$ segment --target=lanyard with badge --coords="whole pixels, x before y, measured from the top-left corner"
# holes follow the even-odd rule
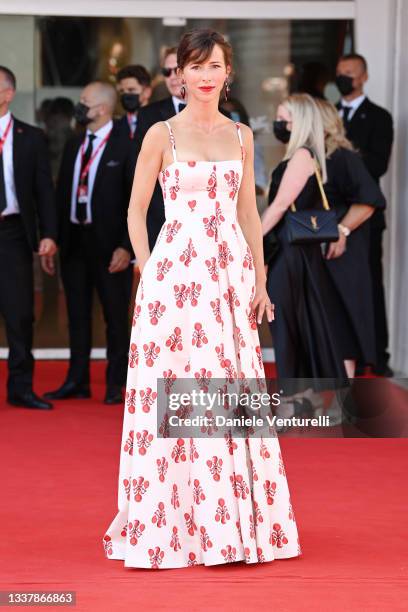
[[[101,148],[105,145],[108,140],[112,130],[109,131],[109,132],[101,142],[93,153],[86,165],[81,172],[78,186],[77,195],[77,199],[80,204],[86,204],[88,200],[88,185],[85,181],[88,175],[91,166]],[[84,155],[85,141],[84,141],[81,148],[81,167],[82,167]]]
[[[7,126],[3,136],[0,140],[0,155],[1,155],[8,136],[10,130],[13,122],[13,118],[11,116]]]

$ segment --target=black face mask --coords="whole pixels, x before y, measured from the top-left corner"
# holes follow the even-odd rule
[[[335,80],[335,82],[342,96],[346,96],[352,93],[354,89],[353,84],[353,78],[349,76],[343,75],[338,75]]]
[[[273,123],[273,131],[276,138],[283,143],[286,144],[290,141],[291,131],[287,129],[288,121],[282,120],[275,120]]]
[[[88,125],[92,120],[92,119],[87,116],[90,109],[90,107],[80,102],[79,102],[75,105],[74,112],[74,117],[76,121],[79,125],[84,126]]]
[[[132,113],[140,108],[140,98],[139,94],[133,93],[125,93],[121,95],[121,103],[125,111]]]

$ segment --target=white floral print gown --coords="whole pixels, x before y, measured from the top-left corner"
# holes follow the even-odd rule
[[[237,220],[237,196],[242,176],[244,153],[239,123],[236,127],[242,153],[240,160],[186,162],[177,160],[175,141],[170,125],[167,121],[175,161],[159,175],[165,206],[165,220],[154,248],[144,268],[137,290],[130,346],[118,489],[118,513],[102,539],[107,558],[124,560],[125,567],[166,568],[221,564],[241,560],[252,563],[299,556],[301,550],[283,462],[277,437],[174,438],[157,436],[157,377],[170,382],[180,377],[193,377],[200,381],[234,375],[253,379],[265,377],[255,314],[249,311],[255,291],[255,272],[251,252]]]

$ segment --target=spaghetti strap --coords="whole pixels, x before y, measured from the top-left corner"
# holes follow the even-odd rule
[[[241,148],[241,160],[244,161],[245,153],[245,148],[244,150],[242,135],[240,125],[238,122],[235,122],[236,127]]]
[[[172,147],[173,157],[174,161],[177,162],[176,150],[175,141],[174,135],[171,127],[169,122],[167,120],[165,121],[164,121],[169,131],[171,147]]]

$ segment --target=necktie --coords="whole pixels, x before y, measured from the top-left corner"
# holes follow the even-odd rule
[[[178,108],[178,112],[181,112],[186,106],[186,104],[184,103],[179,103]]]
[[[6,197],[5,184],[4,176],[3,157],[3,153],[1,153],[0,156],[0,214],[6,209],[7,205]]]
[[[350,106],[346,106],[344,105],[342,106],[343,112],[343,121],[346,126],[349,122],[349,116],[352,109]]]
[[[83,180],[81,182],[81,176],[84,169],[91,158],[93,146],[93,142],[96,137],[94,134],[88,134],[88,145],[82,160],[80,172],[79,184],[85,186],[88,190],[88,180],[89,172],[87,172]],[[77,192],[76,211],[76,216],[79,223],[85,223],[87,216],[87,204],[79,201],[78,193]]]

